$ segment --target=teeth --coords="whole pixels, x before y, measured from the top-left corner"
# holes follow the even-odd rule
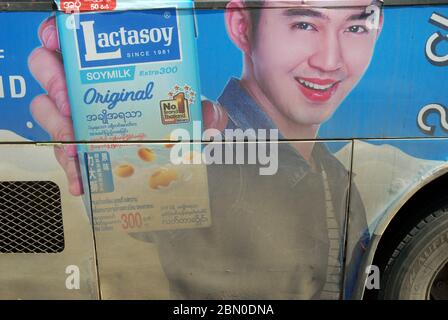
[[[319,90],[323,91],[327,90],[333,86],[335,85],[333,84],[325,85],[321,85],[317,84],[307,81],[300,79],[297,80],[303,85],[307,87],[315,90]]]

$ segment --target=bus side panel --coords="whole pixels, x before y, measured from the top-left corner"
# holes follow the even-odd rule
[[[99,299],[93,232],[90,221],[90,210],[81,197],[70,194],[65,174],[56,159],[53,146],[38,146],[34,144],[1,144],[0,149],[0,274],[0,299]]]
[[[437,6],[400,6],[383,8],[384,23],[373,48],[364,73],[360,74],[360,81],[347,92],[348,96],[338,105],[334,114],[322,124],[319,130],[319,139],[357,138],[446,137],[448,128],[446,123],[447,103],[445,94],[446,70],[448,63],[446,56],[446,42],[442,36],[447,26],[437,22],[448,16],[448,5]],[[30,104],[34,98],[45,92],[31,74],[28,65],[28,59],[33,50],[42,46],[38,36],[39,25],[51,14],[48,12],[0,12],[0,58],[0,130],[7,130],[32,141],[47,141],[53,139],[36,121],[30,111]],[[217,101],[231,78],[240,78],[243,68],[243,54],[229,37],[224,22],[225,10],[197,10],[198,50],[199,67],[202,95],[211,101]],[[0,131],[0,141],[15,141],[13,137],[5,135]],[[265,8],[266,13],[277,9]],[[298,135],[292,138],[300,139],[304,137]],[[279,47],[277,54],[282,57]],[[155,67],[154,74],[160,71]]]
[[[204,164],[187,164],[173,165],[159,156],[160,144],[121,145],[128,155],[143,149],[152,150],[156,159],[140,168],[127,160],[127,164],[134,167],[133,173],[124,175],[119,166],[121,158],[112,164],[114,189],[123,191],[113,202],[112,193],[92,194],[93,210],[101,292],[104,299],[136,298],[141,299],[318,299],[339,299],[341,292],[342,267],[349,181],[349,173],[345,168],[351,165],[351,141],[336,141],[331,142],[315,142],[316,160],[327,174],[322,182],[320,172],[313,172],[306,163],[298,158],[296,148],[301,149],[312,146],[313,142],[273,143],[278,149],[272,149],[266,154],[259,154],[267,147],[261,142],[246,144],[212,144],[204,146],[204,152],[228,152],[239,147],[259,149],[256,163],[242,164],[231,162],[207,164],[210,216],[200,210],[198,190],[203,189],[203,180],[197,175]],[[177,155],[181,148],[192,151],[196,145],[188,143],[171,145],[171,156]],[[336,160],[326,148],[343,148],[348,151]],[[152,221],[157,219],[162,214],[162,225],[153,230],[144,230]],[[140,193],[146,194],[143,205],[134,201]],[[211,222],[208,226],[200,224],[203,218],[209,218]],[[156,187],[163,178],[170,182]],[[89,172],[98,172],[96,168],[89,168]],[[111,186],[101,183],[100,188]],[[101,145],[96,145],[98,150],[102,150]],[[263,161],[265,155],[269,161]]]
[[[371,262],[364,260],[363,264],[351,254],[359,251],[358,243],[363,242],[365,259],[370,258],[369,251],[376,249],[371,247],[370,237],[381,236],[390,221],[403,204],[428,181],[429,181],[440,172],[446,172],[448,168],[448,139],[409,139],[407,140],[396,140],[390,141],[372,140],[366,141],[356,140],[354,144],[353,158],[352,191],[357,189],[359,193],[351,192],[349,217],[347,251],[347,263],[346,288],[355,286],[356,276],[354,269],[350,269],[351,264],[358,266],[359,279],[358,286],[362,286],[367,275],[364,270]],[[364,204],[369,229],[361,235],[355,231],[355,226],[361,213],[355,209],[360,201]],[[417,151],[424,156],[418,157],[410,155]]]
[[[320,139],[353,138],[374,138],[447,137],[448,125],[446,118],[448,111],[448,103],[446,89],[448,61],[446,36],[448,11],[448,5],[430,5],[426,6],[382,6],[382,22],[377,29],[366,29],[369,33],[350,34],[346,32],[347,42],[337,42],[338,50],[345,53],[332,59],[337,62],[338,72],[325,72],[323,78],[340,77],[350,82],[348,90],[341,85],[338,90],[347,96],[339,102],[333,105],[336,111],[321,124],[318,135]],[[198,50],[201,80],[202,94],[212,101],[218,100],[230,78],[241,78],[245,63],[242,51],[231,37],[224,23],[226,16],[226,10],[197,10],[199,36],[198,41]],[[306,74],[303,69],[314,75],[319,73],[306,63],[314,56],[331,58],[336,50],[331,51],[321,45],[313,46],[314,36],[318,38],[321,33],[308,30],[297,30],[292,37],[285,30],[274,39],[287,39],[286,44],[279,40],[274,44],[268,33],[264,34],[262,29],[255,29],[268,44],[262,50],[272,49],[252,63],[263,65],[265,69],[272,68],[272,75],[259,80],[271,100],[283,103],[286,109],[295,97],[285,89],[289,81],[283,78],[282,69],[293,70],[296,75]],[[259,10],[254,9],[248,10],[252,16],[261,17],[270,15],[281,14],[281,9],[267,7]],[[353,22],[352,25],[366,26],[365,22]],[[366,40],[372,33],[376,34],[375,40]],[[362,65],[362,70],[356,69],[361,67],[352,62],[359,60]],[[296,103],[297,107],[306,104],[305,100]],[[302,139],[302,135],[298,134],[291,138]],[[289,99],[281,100],[280,92]],[[355,76],[359,78],[359,82],[352,83]],[[300,49],[306,47],[308,54]],[[300,22],[299,17],[292,21]],[[283,84],[276,86],[277,81]]]

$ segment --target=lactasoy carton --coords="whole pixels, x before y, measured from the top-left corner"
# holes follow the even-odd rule
[[[66,75],[75,133],[77,141],[93,142],[78,148],[89,185],[95,226],[98,231],[122,230],[130,232],[171,229],[206,227],[211,225],[206,170],[204,165],[174,165],[172,159],[173,142],[168,141],[172,130],[183,129],[193,133],[193,129],[201,131],[201,106],[196,47],[195,25],[192,1],[167,1],[162,2],[156,1],[118,1],[114,10],[105,12],[57,13],[57,24]]]

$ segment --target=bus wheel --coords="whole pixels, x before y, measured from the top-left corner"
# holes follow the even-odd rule
[[[426,214],[422,212],[424,218],[418,223],[410,227],[409,231],[401,240],[393,251],[381,275],[381,285],[378,299],[398,299],[402,300],[415,299],[422,300],[426,299],[443,300],[448,300],[448,201],[438,209]]]

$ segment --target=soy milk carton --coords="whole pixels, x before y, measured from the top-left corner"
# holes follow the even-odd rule
[[[206,227],[210,225],[210,216],[206,168],[201,165],[173,165],[172,150],[175,144],[169,141],[170,133],[177,128],[193,132],[193,126],[199,127],[202,119],[193,9],[193,1],[117,1],[114,10],[66,14],[57,0],[60,10],[57,15],[57,23],[66,75],[76,140],[90,142],[78,148],[85,163],[84,169],[89,183],[95,226],[100,231],[124,230],[130,232],[171,229]]]

